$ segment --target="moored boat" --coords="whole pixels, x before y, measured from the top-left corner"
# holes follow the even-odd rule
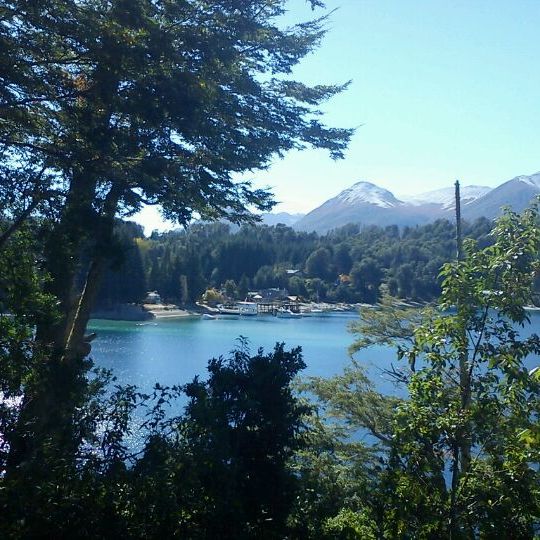
[[[303,316],[299,313],[295,313],[293,312],[289,309],[283,308],[279,308],[276,312],[276,317],[281,318],[300,318]]]
[[[256,316],[258,313],[258,307],[257,303],[253,302],[238,302],[237,304],[238,308],[239,312],[238,310],[239,315],[244,316]]]
[[[240,311],[238,306],[233,304],[218,304],[217,308],[220,314],[225,315],[237,316],[240,315]]]
[[[326,313],[323,309],[317,308],[309,308],[301,311],[302,316],[320,316],[325,314]]]

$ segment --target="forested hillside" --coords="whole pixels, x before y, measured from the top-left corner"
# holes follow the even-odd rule
[[[292,79],[296,66],[316,49],[330,24],[323,0],[306,0],[311,19],[297,22],[287,0],[4,0],[0,5],[0,517],[0,539],[226,540],[535,539],[540,529],[540,369],[528,363],[540,356],[540,336],[518,332],[526,326],[540,249],[538,204],[520,215],[506,212],[494,226],[485,219],[463,227],[468,240],[456,258],[453,224],[442,221],[414,229],[346,227],[324,236],[298,233],[284,226],[253,227],[254,212],[269,212],[275,203],[270,190],[256,188],[252,177],[292,150],[326,150],[332,159],[341,159],[355,130],[324,124],[326,101],[346,89],[348,84],[309,85]],[[382,283],[397,296],[423,301],[439,297],[438,307],[420,311],[387,301],[387,309],[365,309],[355,331],[354,351],[368,344],[394,346],[396,362],[389,375],[401,388],[401,397],[379,394],[356,363],[330,379],[296,380],[310,360],[295,343],[283,344],[278,318],[269,333],[276,344],[265,351],[241,336],[235,351],[209,359],[206,373],[197,373],[180,387],[176,375],[142,389],[124,382],[109,370],[94,368],[92,342],[103,338],[88,324],[95,305],[142,301],[147,290],[157,289],[166,300],[190,304],[208,287],[223,288],[230,297],[241,297],[251,288],[280,286],[311,299],[375,302]],[[216,222],[145,239],[138,225],[124,221],[147,205],[159,206],[166,217],[184,226],[197,219]],[[181,331],[159,335],[173,340],[176,364],[189,363],[192,350]],[[115,342],[111,366],[133,371],[129,349]],[[149,349],[136,342],[147,363],[159,363],[159,344]],[[136,324],[114,323],[119,335],[130,326],[144,333]],[[244,226],[233,233],[220,220]],[[371,436],[358,441],[359,429]]]
[[[209,286],[224,290],[230,297],[243,299],[248,291],[277,287],[286,289],[292,295],[299,295],[306,299],[334,302],[377,302],[381,283],[386,283],[392,296],[417,301],[431,301],[440,294],[439,269],[455,256],[455,226],[448,221],[440,220],[424,226],[399,228],[395,226],[361,228],[354,225],[347,226],[322,236],[312,233],[297,232],[286,226],[246,226],[234,231],[222,223],[192,225],[188,230],[153,235],[148,239],[143,238],[141,229],[128,224],[117,225],[117,236],[125,257],[122,264],[118,259],[107,275],[100,296],[100,302],[132,302],[142,298],[146,290],[157,290],[162,297],[173,302],[194,303]],[[482,247],[488,245],[491,222],[485,218],[464,226],[465,235],[477,240]]]

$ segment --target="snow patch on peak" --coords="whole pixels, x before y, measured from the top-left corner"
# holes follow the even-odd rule
[[[521,175],[513,179],[514,181],[518,181],[532,186],[536,188],[540,188],[540,172],[527,176],[525,175]]]
[[[416,206],[426,204],[436,204],[441,205],[443,209],[449,209],[454,207],[455,201],[455,187],[449,187],[410,196],[402,197],[408,202]],[[464,186],[460,187],[460,192],[462,204],[468,204],[481,197],[487,194],[492,188],[485,186],[473,186]]]
[[[356,183],[351,187],[341,192],[336,198],[341,201],[350,204],[372,204],[380,207],[389,208],[402,204],[391,192],[370,182],[365,181],[361,181]]]

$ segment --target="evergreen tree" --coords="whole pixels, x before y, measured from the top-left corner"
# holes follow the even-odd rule
[[[135,239],[142,237],[142,230],[124,222],[117,223],[113,240],[114,245],[110,251],[114,251],[114,257],[110,257],[110,265],[103,277],[100,288],[96,298],[96,305],[107,306],[111,304],[126,303],[138,303],[144,299],[147,289],[146,280],[141,253]]]
[[[310,254],[305,263],[306,273],[311,277],[326,280],[330,278],[331,274],[331,257],[328,249],[321,247]]]
[[[51,375],[33,395],[26,393],[20,416],[21,424],[41,425],[40,417],[47,413],[47,425],[58,424],[52,444],[63,450],[77,444],[77,433],[67,427],[73,406],[70,392],[87,368],[84,359],[91,347],[84,333],[107,264],[116,216],[134,213],[144,204],[159,204],[167,217],[187,224],[195,212],[206,220],[224,216],[232,222],[254,219],[248,208],[268,209],[273,205],[269,193],[232,180],[235,174],[264,168],[274,156],[308,145],[329,150],[333,158],[341,157],[352,131],[326,128],[318,119],[318,105],[342,90],[344,86],[306,86],[279,75],[288,75],[294,65],[317,46],[323,34],[324,18],[283,29],[276,22],[284,12],[285,1],[219,0],[210,5],[202,0],[190,0],[175,3],[144,0],[26,2],[22,0],[9,0],[4,3],[0,28],[2,77],[0,135],[2,162],[16,175],[20,162],[30,163],[40,179],[39,196],[54,187],[60,202],[47,229],[44,262],[50,277],[46,291],[58,298],[59,317],[39,324],[36,337],[51,350]],[[31,437],[21,429],[19,438],[11,442],[12,464],[28,463],[35,458],[44,439],[37,430]],[[88,260],[82,287],[76,287],[82,261]],[[1,182],[9,182],[10,173]]]

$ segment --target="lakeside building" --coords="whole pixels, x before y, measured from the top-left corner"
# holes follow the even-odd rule
[[[144,300],[145,305],[146,304],[161,304],[162,300],[160,294],[156,291],[149,291],[146,296]]]

